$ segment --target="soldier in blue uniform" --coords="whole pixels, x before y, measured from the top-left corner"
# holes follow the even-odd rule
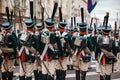
[[[4,23],[3,22],[2,27],[4,31],[4,35],[3,33],[1,37],[2,41],[1,43],[0,46],[1,44],[0,48],[2,52],[3,61],[2,64],[2,69],[1,67],[2,73],[2,80],[7,80],[8,77],[8,80],[12,80],[13,78],[13,73],[14,59],[15,61],[17,51],[16,50],[17,45],[17,41],[14,35],[13,35],[11,30],[13,26],[12,19],[12,17],[11,18],[10,20],[9,15],[9,9],[10,8],[6,7],[7,16],[8,20],[9,21]],[[11,17],[12,15],[11,13]]]

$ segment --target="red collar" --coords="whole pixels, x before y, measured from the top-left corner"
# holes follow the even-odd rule
[[[29,32],[33,32],[34,34],[34,29],[28,29],[25,31]]]
[[[80,34],[84,35],[83,34],[85,35],[86,33],[86,31],[80,31]]]
[[[5,30],[6,35],[7,33],[11,33],[11,31],[9,30]]]

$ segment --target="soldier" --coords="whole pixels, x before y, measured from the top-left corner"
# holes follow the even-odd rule
[[[57,9],[58,3],[59,2],[55,2],[52,15],[51,18],[47,18],[45,21],[45,25],[46,25],[44,29],[43,29],[41,33],[42,49],[43,50],[41,55],[42,65],[42,80],[54,80],[55,68],[55,60],[53,58],[54,49],[53,45],[56,43],[54,39],[56,38],[54,34],[54,32],[52,32],[55,22],[54,17]]]
[[[110,36],[109,38],[109,33],[111,30],[111,29],[108,25],[107,27],[109,14],[108,12],[104,18],[104,22],[102,30],[102,35],[103,36],[99,37],[98,41],[99,49],[101,52],[99,55],[98,62],[99,60],[100,68],[100,80],[111,80],[112,66],[113,62],[114,64],[115,57],[113,53],[112,54],[113,46],[113,40]]]
[[[120,52],[118,52],[117,57],[117,70],[120,74],[120,66],[119,68],[120,64]],[[119,45],[120,47],[120,42]]]
[[[88,47],[87,46],[87,36],[85,35],[86,33],[86,23],[84,23],[84,22],[83,7],[82,9],[81,7],[81,14],[82,22],[83,23],[79,24],[80,28],[80,35],[74,37],[73,35],[73,39],[75,47],[75,53],[74,53],[77,57],[76,58],[78,59],[78,63],[76,64],[80,64],[76,66],[76,80],[80,80],[80,71],[81,73],[81,79],[84,80],[85,80],[87,71],[88,69],[88,64],[91,58],[91,56],[90,58],[91,53]]]
[[[119,72],[119,61],[120,63],[119,59],[120,55],[119,54],[120,50],[119,45],[120,47],[120,43],[119,32],[117,31],[115,31],[114,36],[114,48],[113,52],[117,58],[118,61],[115,63],[114,64],[114,68],[117,72],[117,69]]]
[[[12,28],[12,23],[8,22],[7,22],[2,24],[3,28],[5,31],[4,41],[5,41],[3,46],[1,46],[2,54],[4,61],[3,59],[2,68],[2,80],[6,80],[7,76],[8,78],[8,80],[12,80],[13,76],[13,71],[14,61],[16,57],[16,51],[17,43],[17,39],[16,41],[14,35],[12,35],[12,33],[10,29]]]
[[[119,33],[116,29],[117,29],[117,23],[115,22],[115,30],[113,34],[114,38],[113,37],[114,41],[113,49],[114,47],[113,52],[116,57],[117,57],[118,52],[120,51],[119,46],[120,41],[119,37]],[[113,66],[115,68],[113,68],[116,72],[117,68],[117,62],[115,62]]]
[[[42,23],[38,23],[36,24],[36,28],[35,35],[37,39],[38,37],[38,42],[37,43],[38,45],[36,51],[37,51],[35,63],[34,61],[34,72],[35,80],[42,80],[42,69],[40,56],[42,52],[41,47],[40,33],[43,28],[43,27]]]
[[[11,18],[10,20],[9,15],[9,9],[10,8],[6,7],[7,16],[8,20],[9,21],[4,23],[3,22],[2,27],[4,31],[4,34],[1,35],[1,41],[0,48],[2,51],[3,62],[2,63],[2,70],[1,68],[2,72],[2,80],[7,80],[8,77],[8,80],[12,80],[13,76],[13,71],[14,61],[16,57],[16,53],[17,41],[14,35],[13,35],[11,30],[13,25],[12,21],[12,17]],[[11,17],[12,15],[11,13]]]
[[[98,56],[96,54],[100,54],[101,52],[101,51],[98,45],[98,40],[100,36],[101,38],[102,34],[102,27],[101,26],[97,28],[98,32],[99,33],[95,36],[96,38],[95,44],[96,44],[95,48],[94,52],[95,51],[95,59],[97,60],[96,63],[96,72],[100,72],[100,66],[98,60]]]
[[[88,47],[92,53],[91,61],[89,62],[88,69],[89,69],[93,68],[91,67],[93,56],[94,58],[93,47],[93,40],[94,38],[92,34],[93,33],[93,29],[92,25],[93,17],[91,20],[90,27],[88,27],[88,32],[87,37],[88,41],[87,45],[88,43]]]
[[[19,43],[18,47],[19,51],[20,63],[20,74],[19,79],[22,80],[32,80],[32,75],[34,68],[35,56],[38,54],[35,54],[39,51],[37,49],[39,45],[38,42],[38,40],[35,35],[34,32],[35,19],[33,19],[33,3],[34,2],[30,1],[30,10],[31,18],[26,20],[25,23],[27,28],[25,32],[24,30],[24,32],[19,34],[18,37],[18,43]]]
[[[68,57],[71,53],[72,45],[71,47],[71,43],[72,39],[71,41],[71,36],[68,29],[66,28],[65,27],[64,32],[63,31],[61,37],[62,51],[63,51],[61,55],[60,62],[61,60],[61,64],[58,66],[61,66],[60,72],[61,74],[62,80],[65,80],[67,67],[67,63]]]
[[[57,45],[58,45],[58,50],[59,50],[59,58],[56,60],[56,63],[55,66],[56,66],[56,80],[65,80],[65,76],[66,76],[66,70],[67,70],[67,58],[64,57],[67,57],[67,55],[66,56],[63,56],[64,53],[66,53],[65,50],[63,50],[63,47],[65,42],[64,36],[62,36],[62,33],[64,33],[64,29],[65,29],[65,27],[67,24],[66,22],[63,22],[63,19],[62,19],[62,8],[61,7],[59,7],[59,24],[58,23],[59,31],[58,30],[56,32],[57,33]],[[66,32],[66,34],[68,33]],[[64,58],[64,59],[63,59]]]

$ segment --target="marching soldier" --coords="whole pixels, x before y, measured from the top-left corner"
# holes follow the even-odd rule
[[[67,67],[67,61],[68,57],[71,53],[71,36],[68,31],[69,30],[65,28],[64,31],[63,33],[62,31],[61,40],[62,49],[60,57],[60,63],[59,60],[57,65],[56,63],[57,67],[55,68],[60,70],[60,72],[59,72],[61,76],[58,76],[62,78],[60,79],[59,80],[63,79],[61,80],[65,80]],[[62,27],[65,27],[67,25],[63,25],[61,24]],[[64,22],[63,24],[65,24]]]
[[[55,60],[53,59],[54,49],[54,45],[56,42],[56,35],[55,37],[54,32],[52,32],[55,22],[54,17],[58,6],[58,2],[55,2],[52,15],[51,18],[47,18],[45,21],[45,23],[46,27],[42,30],[41,34],[42,50],[43,50],[41,55],[42,65],[42,80],[54,80],[55,68]]]
[[[111,30],[112,29],[108,26],[107,26],[109,15],[109,14],[108,12],[104,18],[104,22],[102,30],[102,34],[103,34],[100,38],[99,36],[98,43],[98,44],[100,48],[98,49],[102,52],[99,54],[95,53],[98,55],[99,55],[98,62],[99,60],[100,68],[100,80],[111,80],[112,66],[113,62],[114,64],[115,58],[115,57],[113,53],[112,54],[113,44],[113,40],[110,36],[109,38],[109,33]]]
[[[113,48],[114,48],[113,52],[114,54],[117,58],[118,60],[119,58],[117,56],[120,51],[119,46],[120,41],[119,37],[119,33],[120,32],[116,31],[114,33],[114,43]],[[116,61],[113,66],[115,68],[113,68],[116,72],[118,67],[117,63]]]
[[[58,25],[60,33],[61,33],[61,36],[59,36],[60,38],[60,42],[57,44],[60,45],[59,48],[60,52],[60,56],[58,60],[56,60],[56,80],[65,80],[67,67],[67,60],[71,50],[71,46],[70,43],[71,39],[71,35],[70,35],[68,30],[66,26],[68,24],[65,22],[63,22],[62,15],[61,7],[59,7],[59,19],[60,17],[59,21],[59,25]]]
[[[90,27],[88,27],[88,32],[87,36],[88,44],[87,42],[88,46],[88,47],[92,53],[91,61],[89,62],[88,69],[89,69],[93,68],[91,67],[92,61],[93,56],[94,58],[93,47],[93,40],[94,38],[92,34],[93,29],[92,25],[93,17],[91,20]]]
[[[38,42],[38,40],[35,35],[34,32],[35,19],[33,19],[33,3],[34,2],[30,1],[30,10],[31,18],[26,20],[25,23],[27,28],[25,32],[19,34],[18,37],[18,44],[19,54],[18,54],[20,58],[20,74],[19,79],[22,80],[32,80],[32,75],[34,68],[35,56],[37,55],[38,49],[37,49],[39,45]]]
[[[100,54],[101,52],[101,51],[98,45],[98,40],[100,36],[101,38],[102,34],[102,27],[101,26],[97,28],[98,32],[97,36],[96,34],[96,39],[95,44],[96,44],[95,48],[94,52],[95,51],[95,59],[97,60],[96,63],[96,72],[100,72],[100,66],[98,60],[98,56],[96,54]]]
[[[35,35],[38,40],[37,43],[38,45],[36,51],[37,51],[36,55],[36,59],[34,63],[34,72],[35,80],[42,80],[42,69],[40,56],[42,52],[41,47],[43,46],[41,46],[40,33],[43,28],[43,27],[42,23],[38,23],[37,22],[36,27]]]
[[[118,52],[117,57],[117,70],[120,74],[120,66],[119,68],[120,64],[120,52]],[[119,45],[120,47],[120,42]]]
[[[119,46],[120,41],[119,36],[119,32],[117,30],[117,23],[115,21],[115,30],[113,34],[114,38],[113,36],[114,42],[113,49],[114,47],[113,52],[114,54],[117,58],[117,55],[119,52],[120,51]],[[117,70],[117,62],[115,62],[113,66],[113,70]]]
[[[85,35],[86,33],[86,23],[84,23],[84,22],[83,7],[82,9],[81,7],[81,12],[82,22],[83,23],[79,24],[80,28],[80,35],[76,36],[73,36],[73,39],[75,47],[75,51],[73,55],[78,56],[72,59],[74,59],[76,58],[77,63],[75,64],[79,64],[75,66],[76,70],[76,80],[80,80],[80,72],[81,74],[81,79],[84,80],[85,80],[87,71],[88,69],[88,64],[91,58],[90,54],[91,56],[91,53],[88,47],[87,46],[87,36]],[[74,60],[73,61],[74,64]]]
[[[12,17],[11,18],[10,20],[9,15],[9,9],[10,8],[6,7],[7,16],[8,20],[9,21],[4,23],[3,22],[2,27],[4,31],[4,34],[0,34],[1,35],[1,39],[0,42],[1,40],[0,47],[0,48],[2,52],[3,61],[2,64],[2,70],[1,68],[2,72],[2,80],[7,80],[8,77],[8,80],[12,80],[13,78],[13,71],[14,61],[16,57],[16,53],[17,41],[14,35],[13,35],[11,30],[13,25],[11,24],[13,24],[12,21]],[[11,17],[12,15],[11,13]]]

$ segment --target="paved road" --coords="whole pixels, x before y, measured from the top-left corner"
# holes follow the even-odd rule
[[[92,61],[92,69],[89,70],[89,72],[87,72],[87,75],[86,80],[99,80],[99,73],[96,72],[95,69],[96,68],[95,61]],[[75,80],[75,70],[68,70],[67,73],[66,80]],[[112,74],[112,78],[111,76],[112,80],[120,80],[120,73],[116,72],[115,72],[113,73]],[[19,67],[16,67],[14,72],[16,76],[16,78],[15,76],[13,80],[19,80],[18,77],[19,73],[18,69],[19,71]],[[34,76],[33,75],[33,77],[34,77]],[[33,80],[34,80],[34,79],[33,78]]]

